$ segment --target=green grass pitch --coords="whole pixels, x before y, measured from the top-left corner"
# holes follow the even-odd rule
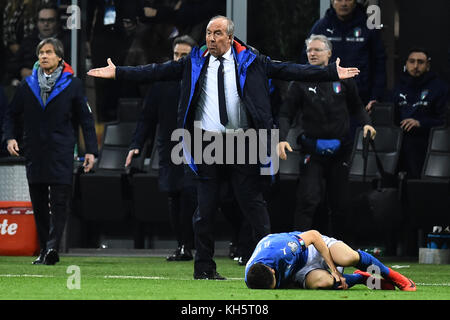
[[[244,283],[244,267],[238,266],[236,262],[224,257],[216,257],[217,271],[229,279],[224,281],[193,280],[193,262],[168,262],[162,257],[85,257],[61,256],[61,262],[53,266],[39,265],[32,265],[33,257],[0,257],[0,300],[77,300],[81,299],[92,300],[262,300],[425,300],[450,300],[450,265],[427,265],[414,262],[406,262],[386,261],[387,266],[399,265],[404,267],[397,270],[415,281],[417,285],[417,292],[371,290],[364,286],[359,285],[345,291],[283,290],[249,290]],[[69,266],[77,266],[79,271],[79,282],[75,281],[76,273],[71,272]],[[353,268],[347,268],[346,273],[353,272]]]

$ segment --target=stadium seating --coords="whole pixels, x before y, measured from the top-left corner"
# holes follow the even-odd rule
[[[431,129],[428,149],[422,173],[421,179],[413,179],[407,180],[406,191],[408,207],[407,211],[412,222],[412,226],[419,230],[430,231],[433,225],[448,225],[450,209],[450,128],[448,127],[433,128]]]
[[[394,105],[391,103],[374,103],[370,114],[373,126],[392,126],[394,123]]]
[[[106,123],[104,134],[102,147],[96,164],[92,173],[79,175],[80,205],[80,215],[87,228],[93,229],[96,237],[100,235],[103,227],[107,228],[108,224],[114,225],[115,224],[129,222],[130,220],[132,208],[129,179],[129,171],[125,169],[124,165],[126,157],[128,153],[128,147],[135,127],[135,123],[130,122]],[[134,159],[131,165],[132,171],[138,171],[143,169],[144,156],[139,156]],[[141,153],[146,154],[145,150]]]
[[[138,221],[148,223],[164,222],[168,220],[168,210],[167,203],[159,190],[158,183],[159,156],[158,153],[156,143],[154,143],[151,155],[149,167],[146,172],[133,174],[132,179],[132,197],[134,205],[134,216]],[[152,200],[159,200],[157,201],[150,201]]]
[[[389,250],[394,250],[395,241],[390,238],[393,225],[401,216],[401,189],[403,185],[403,175],[397,175],[397,169],[403,136],[402,130],[394,126],[376,126],[377,133],[374,143],[376,151],[386,175],[382,176],[377,164],[375,151],[369,149],[366,165],[364,169],[363,144],[363,129],[358,127],[352,154],[351,165],[349,175],[350,205],[350,216],[354,222],[359,222],[358,226],[351,226],[355,237],[352,241],[381,241],[383,245],[390,245]],[[384,237],[378,237],[384,233]]]
[[[118,101],[118,121],[121,122],[137,122],[138,120],[143,107],[143,103],[141,98],[120,98]]]

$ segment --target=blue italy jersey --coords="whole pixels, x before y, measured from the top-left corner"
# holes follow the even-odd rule
[[[250,267],[256,263],[261,263],[275,270],[275,273],[277,281],[276,287],[278,288],[283,287],[292,282],[293,275],[306,264],[308,256],[308,251],[301,237],[301,232],[297,232],[270,234],[261,239],[246,266],[245,273],[245,281],[247,281],[247,274]]]

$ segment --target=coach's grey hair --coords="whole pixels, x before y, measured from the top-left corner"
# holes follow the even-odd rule
[[[322,35],[318,35],[312,34],[309,38],[305,40],[306,47],[308,47],[311,42],[317,40],[323,42],[325,45],[327,50],[332,51],[332,44],[331,42],[326,36]]]
[[[208,24],[214,20],[219,19],[223,19],[227,20],[227,34],[232,36],[232,40],[234,37],[234,27],[235,29],[234,22],[226,16],[218,15],[211,18]]]
[[[36,49],[36,55],[39,56],[39,52],[42,48],[43,46],[47,44],[51,44],[53,47],[56,55],[61,58],[64,59],[64,48],[62,42],[56,38],[46,38],[39,43]]]

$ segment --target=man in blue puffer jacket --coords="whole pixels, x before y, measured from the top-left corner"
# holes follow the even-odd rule
[[[395,108],[395,121],[404,131],[401,156],[400,159],[400,170],[406,171],[409,178],[420,178],[428,145],[429,132],[432,127],[441,126],[445,124],[445,117],[448,98],[448,85],[438,78],[437,74],[430,70],[431,58],[425,49],[417,48],[413,48],[409,52],[404,71],[401,75],[399,83],[396,85],[393,94],[393,100]]]
[[[79,125],[81,126],[85,143],[86,154],[83,164],[85,173],[92,169],[98,150],[94,119],[86,97],[84,94],[81,80],[75,77],[72,67],[63,61],[64,53],[63,43],[55,38],[46,38],[39,43],[36,50],[38,59],[31,75],[23,79],[6,111],[3,129],[8,152],[12,156],[17,156],[21,153],[26,159],[26,173],[40,247],[40,254],[33,264],[53,265],[59,261],[58,251],[70,208],[73,182],[74,149]],[[23,143],[18,139],[23,135]]]
[[[335,61],[339,56],[343,65],[357,67],[361,72],[359,76],[355,78],[362,102],[367,106],[366,109],[370,108],[374,101],[380,101],[383,96],[386,85],[385,49],[381,39],[381,34],[380,30],[367,28],[367,21],[368,18],[362,5],[356,3],[356,0],[331,0],[332,7],[328,9],[324,17],[316,22],[312,28],[309,34],[321,34],[327,36],[332,43],[333,51],[330,61]],[[303,51],[302,62],[307,62],[306,51]]]

